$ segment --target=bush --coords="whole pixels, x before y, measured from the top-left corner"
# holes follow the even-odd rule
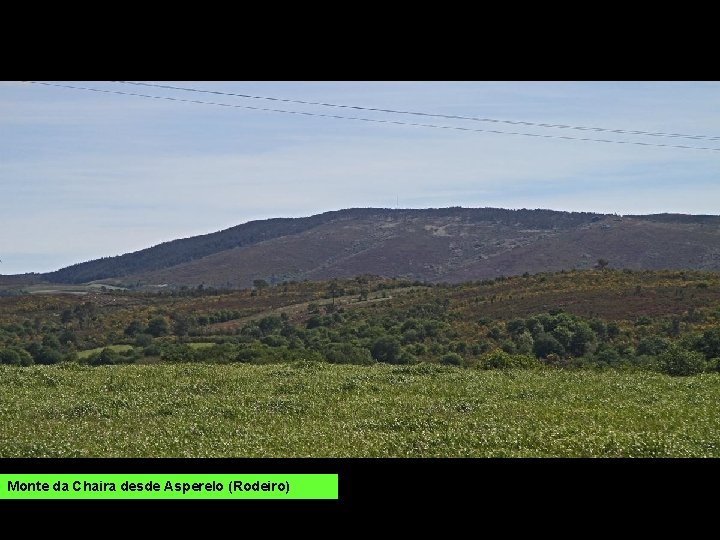
[[[658,358],[658,362],[660,371],[667,374],[677,376],[687,376],[701,373],[707,369],[708,363],[702,353],[687,350],[680,347],[675,344],[671,344]]]
[[[306,321],[306,327],[307,329],[311,329],[316,328],[322,326],[322,320],[320,316],[315,315],[311,317]]]
[[[620,364],[622,359],[621,355],[616,348],[610,345],[605,344],[601,344],[593,357],[596,362],[601,364],[616,365]]]
[[[148,333],[155,337],[158,337],[169,334],[170,330],[170,326],[168,321],[165,317],[161,316],[156,316],[148,322],[147,333]]]
[[[405,349],[400,354],[397,359],[397,364],[415,364],[419,363],[419,358],[409,350]]]
[[[400,348],[400,344],[396,338],[392,337],[382,337],[373,343],[370,350],[373,358],[380,362],[393,363],[398,363]]]
[[[237,345],[230,343],[224,343],[220,344],[215,344],[209,347],[206,347],[195,349],[195,357],[197,361],[204,362],[213,362],[225,364],[236,360],[238,349]]]
[[[155,342],[154,342],[146,346],[143,350],[143,354],[146,356],[159,356],[161,353],[161,348],[159,344]]]
[[[479,366],[484,369],[507,369],[520,368],[525,369],[538,367],[542,364],[533,356],[521,354],[510,354],[500,349],[496,349],[487,353],[480,358]]]
[[[177,363],[192,362],[197,361],[195,350],[189,346],[184,344],[168,344],[162,347],[161,346],[160,358],[164,361]]]
[[[103,365],[115,365],[121,363],[123,363],[119,353],[109,348],[106,348],[101,351],[90,356],[88,360],[89,364],[94,366]]]
[[[514,336],[514,340],[516,347],[516,352],[523,354],[529,354],[533,352],[534,339],[529,331],[525,330]]]
[[[145,328],[142,322],[136,319],[135,319],[124,329],[124,334],[128,336],[134,336],[138,334],[144,332]]]
[[[32,365],[34,362],[33,358],[28,352],[23,349],[14,348],[0,349],[0,364],[5,364],[27,366]]]
[[[555,337],[547,333],[540,333],[535,339],[533,346],[533,351],[536,357],[541,358],[545,358],[551,354],[555,354],[561,356],[565,353],[565,349]]]
[[[445,365],[450,365],[461,366],[464,362],[463,357],[456,353],[451,352],[444,355],[441,359],[441,363]]]
[[[371,355],[369,350],[364,348],[356,347],[348,343],[342,344],[334,344],[326,350],[325,357],[328,362],[336,364],[347,364],[368,365],[375,362]]]
[[[144,348],[150,346],[153,341],[153,337],[148,334],[137,334],[134,341],[136,346]]]
[[[698,344],[700,350],[705,354],[707,359],[720,356],[720,326],[706,330],[703,334]]]
[[[282,319],[278,316],[274,315],[270,315],[259,320],[257,324],[264,336],[266,336],[282,328],[283,323]]]
[[[289,341],[285,338],[281,336],[277,335],[267,335],[260,340],[262,343],[271,347],[284,347],[289,345]]]
[[[63,356],[61,352],[55,349],[48,348],[44,347],[40,347],[37,352],[34,358],[35,363],[40,364],[49,365],[56,364],[62,362]]]
[[[659,355],[669,347],[670,341],[660,336],[650,336],[639,341],[636,348],[636,353],[639,355],[646,355],[655,356]]]

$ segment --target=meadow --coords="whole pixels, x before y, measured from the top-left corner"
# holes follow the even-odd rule
[[[720,415],[716,414],[720,396],[720,373],[714,372],[679,378],[643,370],[569,370],[552,368],[497,370],[470,369],[436,364],[396,365],[380,363],[364,366],[302,361],[292,363],[261,365],[237,363],[223,365],[200,363],[90,366],[74,363],[17,367],[0,364],[0,457],[551,457],[720,457]]]

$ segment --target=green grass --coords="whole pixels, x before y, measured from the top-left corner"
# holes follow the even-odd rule
[[[469,456],[720,456],[719,373],[681,378],[646,372],[635,373],[578,371],[480,371],[430,365],[404,366],[377,365],[370,367],[303,363],[290,365],[135,365],[92,367],[71,364],[22,368],[0,365],[0,457],[282,457]]]
[[[93,354],[101,352],[102,350],[106,348],[119,352],[130,350],[134,348],[133,346],[129,345],[108,345],[108,346],[91,349],[77,352],[77,355],[79,359],[87,358]]]
[[[201,349],[211,347],[215,345],[215,343],[209,342],[199,342],[197,343],[187,343],[188,346],[193,349]]]

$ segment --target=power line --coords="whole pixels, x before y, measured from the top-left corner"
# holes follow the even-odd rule
[[[237,97],[309,105],[379,112],[451,119],[468,120],[480,122],[499,123],[547,128],[554,128],[636,135],[659,137],[682,138],[697,140],[708,140],[713,141],[720,140],[720,136],[695,135],[634,130],[555,124],[476,117],[409,111],[376,108],[348,105],[261,96],[217,91],[140,82],[126,81],[111,81],[118,83],[132,85],[184,91]]]
[[[62,88],[88,91],[101,93],[140,97],[153,99],[196,104],[209,105],[258,111],[279,113],[357,121],[408,126],[482,133],[524,136],[537,138],[570,140],[590,142],[597,142],[614,144],[637,145],[649,147],[656,147],[700,150],[720,152],[720,148],[710,147],[700,147],[692,146],[605,139],[585,138],[567,136],[505,131],[497,130],[407,122],[400,121],[336,115],[301,111],[296,111],[206,101],[185,99],[167,96],[161,96],[79,86],[35,81],[22,81],[27,83]]]

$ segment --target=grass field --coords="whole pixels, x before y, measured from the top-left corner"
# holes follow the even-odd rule
[[[133,346],[129,345],[110,345],[108,346],[85,350],[77,353],[78,358],[87,358],[93,354],[101,352],[102,350],[106,348],[119,352],[125,351],[133,349]]]
[[[279,365],[213,365],[201,364],[108,366],[90,367],[72,364],[18,368],[0,364],[0,457],[338,457],[633,456],[720,456],[720,415],[716,414],[720,396],[720,373],[675,378],[650,372],[582,371],[483,371],[424,364],[413,366],[347,366],[313,363]]]
[[[193,349],[201,349],[211,347],[215,345],[214,343],[210,342],[198,342],[196,343],[188,343],[188,346]]]

